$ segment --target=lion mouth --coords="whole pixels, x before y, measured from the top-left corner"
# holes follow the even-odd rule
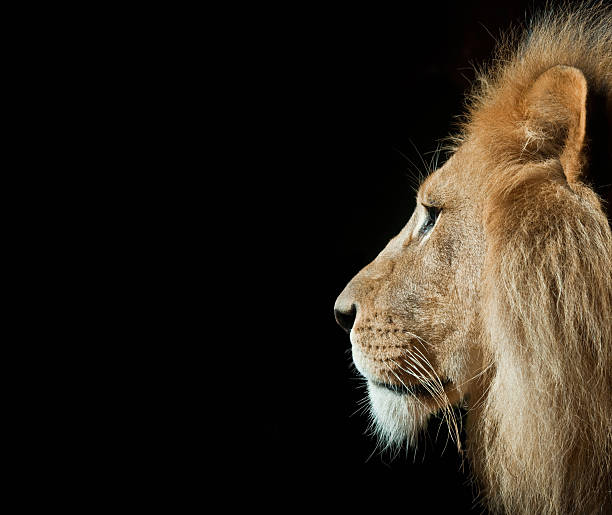
[[[384,388],[398,395],[410,395],[424,397],[433,397],[437,392],[439,385],[434,387],[425,385],[421,383],[410,385],[399,385],[374,381],[371,382],[378,387]],[[452,382],[448,379],[442,380],[442,385],[444,389]]]

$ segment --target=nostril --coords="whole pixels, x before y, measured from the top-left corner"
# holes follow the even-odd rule
[[[357,309],[355,304],[351,304],[349,311],[338,309],[334,310],[337,323],[342,327],[345,331],[350,333],[352,327],[355,321],[357,313]]]

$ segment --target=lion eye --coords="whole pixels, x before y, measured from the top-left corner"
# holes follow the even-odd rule
[[[434,227],[439,215],[441,211],[441,208],[433,206],[422,205],[426,210],[426,218],[420,230],[421,233],[424,234],[428,233]]]

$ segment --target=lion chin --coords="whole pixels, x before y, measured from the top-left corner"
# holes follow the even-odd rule
[[[384,380],[378,379],[373,371],[368,365],[368,358],[360,351],[358,346],[353,346],[353,359],[356,369],[367,380],[367,390],[370,403],[370,411],[371,427],[382,448],[396,449],[406,444],[413,446],[417,444],[420,433],[426,430],[429,419],[434,414],[441,413],[457,431],[451,435],[460,449],[458,422],[452,409],[462,403],[462,393],[448,377],[440,376],[436,373],[402,380],[397,376],[393,382],[387,375]]]
[[[392,448],[401,447],[406,441],[410,445],[416,445],[419,432],[425,430],[432,410],[418,399],[406,394],[398,393],[384,386],[368,381],[368,393],[371,405],[371,416],[374,430],[380,441],[386,446]]]
[[[527,37],[499,49],[495,63],[479,80],[480,88],[474,92],[460,134],[454,137],[445,163],[425,179],[418,190],[415,211],[402,231],[345,288],[334,305],[337,322],[350,334],[354,365],[366,381],[374,431],[387,446],[414,445],[433,414],[442,415],[458,448],[461,444],[458,427],[466,427],[466,453],[483,502],[491,512],[521,514],[612,513],[612,234],[609,221],[612,198],[612,7],[598,4],[542,15],[532,24]],[[466,424],[458,424],[452,407],[466,407]]]

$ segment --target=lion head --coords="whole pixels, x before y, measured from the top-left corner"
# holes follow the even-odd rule
[[[514,513],[604,513],[612,509],[612,235],[608,218],[612,173],[612,10],[600,7],[541,16],[521,42],[502,46],[497,66],[483,73],[469,104],[467,118],[445,164],[427,177],[418,190],[416,208],[404,229],[388,243],[376,259],[354,277],[335,302],[336,321],[350,333],[354,364],[367,381],[371,410],[379,436],[390,445],[413,442],[434,412],[445,415],[458,446],[461,440],[451,406],[462,405],[467,409],[466,448],[476,478],[491,511]]]

